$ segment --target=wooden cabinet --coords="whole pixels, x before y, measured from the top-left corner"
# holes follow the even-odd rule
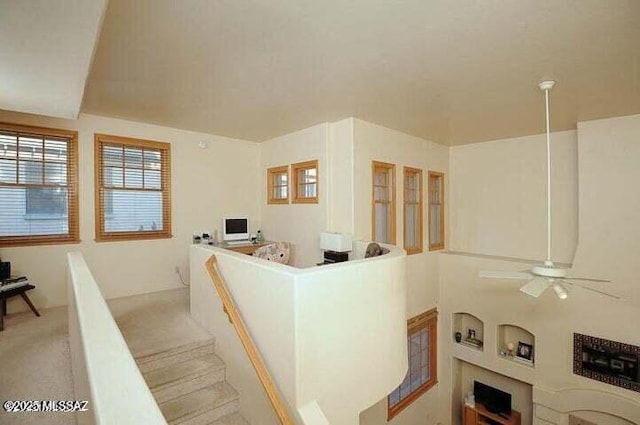
[[[490,412],[480,403],[476,402],[475,407],[464,406],[463,417],[463,425],[491,425],[495,424],[506,425],[521,425],[521,413],[512,409],[511,414],[508,418]]]

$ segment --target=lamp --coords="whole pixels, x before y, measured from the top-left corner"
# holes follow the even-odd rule
[[[326,251],[343,252],[347,252],[352,250],[352,235],[348,234],[327,232],[321,232],[320,237],[320,249]]]

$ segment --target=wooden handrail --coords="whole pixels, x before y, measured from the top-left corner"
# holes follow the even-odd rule
[[[215,255],[212,255],[206,262],[206,268],[223,303],[224,308],[240,339],[251,362],[263,386],[282,425],[294,425],[295,423],[288,414],[286,408],[272,379],[267,370],[263,360],[248,331],[222,278],[218,272],[216,266],[217,261]]]

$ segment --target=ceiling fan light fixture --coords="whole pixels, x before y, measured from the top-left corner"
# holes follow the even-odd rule
[[[554,282],[552,286],[557,296],[562,300],[566,299],[568,295],[568,293],[566,289],[562,284],[558,282]]]

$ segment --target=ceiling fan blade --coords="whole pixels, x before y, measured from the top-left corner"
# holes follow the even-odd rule
[[[565,280],[560,281],[565,284],[569,285],[573,287],[578,287],[585,290],[591,291],[595,293],[613,298],[618,300],[622,300],[622,298],[612,294],[601,291],[585,286]]]
[[[507,279],[528,280],[534,276],[528,272],[517,272],[495,271],[479,271],[479,277],[484,278],[503,279]]]
[[[545,278],[538,277],[540,278],[535,278],[520,288],[520,292],[521,291],[533,297],[538,298],[550,285],[551,287],[552,282]]]
[[[569,280],[585,281],[592,282],[605,283],[609,283],[612,281],[608,280],[598,279],[587,278],[571,277],[570,277],[565,278]]]

